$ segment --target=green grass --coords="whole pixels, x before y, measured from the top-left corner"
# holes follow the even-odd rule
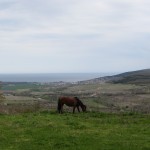
[[[150,149],[150,115],[134,114],[110,114],[89,112],[87,113],[78,113],[74,114],[70,113],[58,114],[54,112],[43,112],[41,113],[29,113],[13,115],[0,115],[0,149],[3,150],[51,150],[86,150],[121,150],[146,150]]]
[[[32,89],[37,88],[40,86],[33,83],[13,83],[11,84],[6,84],[2,86],[2,90],[10,90],[14,91],[20,89]]]

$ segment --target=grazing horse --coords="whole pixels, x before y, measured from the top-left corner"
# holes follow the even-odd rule
[[[78,112],[80,112],[79,105],[84,113],[86,111],[86,107],[81,101],[81,99],[80,101],[78,97],[59,97],[58,102],[58,107],[57,108],[59,113],[63,113],[63,106],[64,104],[70,107],[73,107],[73,114],[75,111],[76,106],[78,110]]]

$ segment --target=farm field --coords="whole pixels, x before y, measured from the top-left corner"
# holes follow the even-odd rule
[[[26,113],[19,114],[13,115],[0,115],[0,149],[5,150],[38,150],[45,149],[50,150],[54,149],[69,150],[93,150],[105,149],[118,150],[118,149],[125,150],[129,149],[134,150],[146,150],[150,149],[150,116],[142,114],[131,114],[133,113],[125,114],[113,114],[94,112],[82,113],[74,114],[70,113],[58,114],[55,112],[50,112],[44,111],[46,112]]]
[[[87,106],[87,110],[91,112],[92,111],[115,113],[126,112],[131,112],[150,113],[150,84],[125,84],[117,83],[119,84],[109,83],[81,84],[61,83],[47,83],[43,84],[39,83],[9,83],[2,85],[2,89],[5,96],[5,100],[1,101],[0,105],[1,109],[0,108],[0,113],[5,113],[10,114],[18,112],[24,112],[44,110],[51,110],[55,111],[57,107],[57,101],[59,96],[76,96],[80,98]],[[64,111],[72,111],[70,108],[64,107]]]

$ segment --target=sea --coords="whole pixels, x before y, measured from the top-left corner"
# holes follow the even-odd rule
[[[38,73],[34,74],[0,74],[0,81],[5,82],[38,82],[42,83],[51,82],[74,82],[87,80],[96,78],[106,76],[110,76],[116,74],[114,73]]]

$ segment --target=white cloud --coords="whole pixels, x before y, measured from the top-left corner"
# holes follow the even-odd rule
[[[150,62],[148,57],[150,56],[149,46],[150,28],[150,1],[146,0],[135,0],[131,1],[127,0],[119,1],[121,0],[81,0],[33,0],[29,1],[23,0],[0,0],[0,65],[2,69],[0,72],[12,72],[13,70],[17,72],[22,72],[22,67],[25,68],[25,72],[79,72],[96,72],[113,70],[116,71],[122,70],[122,68],[126,68],[125,70],[149,67]],[[12,70],[11,67],[12,61],[14,65]],[[138,63],[142,65],[133,65]]]

